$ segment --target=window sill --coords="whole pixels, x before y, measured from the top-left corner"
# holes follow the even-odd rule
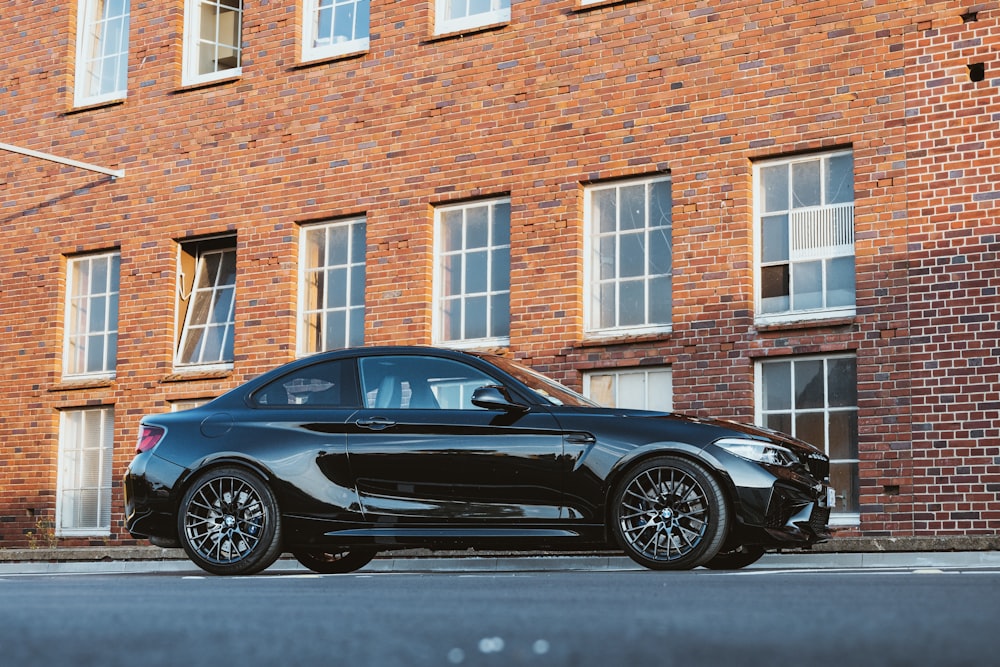
[[[634,0],[593,0],[589,1],[583,0],[577,0],[574,11],[579,12],[587,11],[592,9],[614,5],[623,4],[627,2],[631,2]]]
[[[203,369],[181,370],[163,377],[160,381],[162,383],[168,383],[207,380],[222,379],[232,376],[232,368],[218,368],[216,369]]]
[[[462,37],[479,33],[484,32],[503,29],[510,24],[510,19],[456,29],[430,35],[426,38],[425,42],[429,43]]]
[[[242,71],[237,73],[223,77],[209,80],[184,83],[177,89],[173,92],[176,94],[199,90],[215,86],[220,86],[236,82],[242,80]]]
[[[856,323],[856,315],[848,315],[824,318],[819,317],[796,320],[780,321],[759,321],[755,322],[755,327],[758,332],[784,331],[849,326]]]
[[[126,101],[125,96],[109,100],[89,102],[85,102],[78,104],[74,101],[74,106],[65,113],[68,115],[123,105]]]
[[[594,347],[620,345],[660,341],[672,335],[672,327],[660,330],[630,333],[622,331],[603,333],[587,333],[583,339],[577,344],[581,347]]]
[[[108,388],[114,386],[115,378],[104,376],[102,377],[93,377],[65,378],[61,381],[47,390],[51,392],[72,391],[78,390]]]
[[[367,44],[365,46],[341,52],[333,53],[326,53],[310,56],[303,55],[300,61],[291,67],[294,69],[305,69],[311,67],[357,58],[361,58],[369,54],[369,48]]]

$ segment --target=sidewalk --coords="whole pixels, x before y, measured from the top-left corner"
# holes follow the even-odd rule
[[[19,574],[91,574],[178,573],[200,575],[205,574],[189,561],[179,549],[151,547],[102,547],[0,550],[0,576]],[[769,553],[748,569],[794,569],[885,568],[1000,568],[1000,550],[992,548],[992,540],[986,543],[962,543],[970,550],[956,551],[904,551],[913,544],[905,540],[894,540],[887,547],[870,541],[863,544],[841,544],[840,551]],[[422,573],[439,572],[607,571],[644,570],[625,556],[614,553],[556,555],[535,553],[529,554],[454,552],[388,552],[364,568],[362,572]],[[282,558],[268,572],[309,572],[291,558]],[[867,546],[868,551],[850,550],[851,546]]]

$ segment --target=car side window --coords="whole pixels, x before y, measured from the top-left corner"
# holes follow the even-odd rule
[[[361,405],[353,359],[322,362],[301,368],[266,385],[254,393],[253,400],[256,405],[264,407],[285,406],[291,405],[326,408],[356,408]]]
[[[466,364],[449,359],[421,356],[380,356],[360,359],[360,370],[365,407],[377,409],[411,409],[482,410],[471,402],[472,392],[481,386],[497,384],[497,380]]]

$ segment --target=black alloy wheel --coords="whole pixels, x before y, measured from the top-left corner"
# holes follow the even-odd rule
[[[328,574],[348,573],[360,569],[369,563],[378,552],[373,549],[351,547],[353,548],[328,551],[318,550],[293,550],[292,554],[298,562],[307,568],[317,573]]]
[[[647,460],[626,474],[613,497],[612,529],[627,555],[640,564],[651,569],[672,570],[690,569],[710,561],[719,551],[728,532],[729,512],[723,492],[717,481],[701,466],[680,457],[663,456]]]
[[[182,546],[190,559],[207,572],[220,575],[242,575],[258,573],[271,565],[281,555],[280,516],[275,497],[263,479],[247,470],[235,466],[209,470],[197,477],[183,496],[178,517],[178,530]]]
[[[721,551],[714,557],[704,564],[704,567],[715,570],[734,570],[746,567],[756,562],[763,556],[766,551],[764,547],[757,545],[742,545],[734,549],[726,551]]]

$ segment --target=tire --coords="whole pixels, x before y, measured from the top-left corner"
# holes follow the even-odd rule
[[[193,562],[207,572],[219,575],[246,575],[258,573],[273,564],[281,553],[281,520],[276,499],[267,484],[258,475],[240,467],[224,467],[207,471],[196,478],[183,496],[178,514],[178,532],[183,549]]]
[[[375,549],[358,548],[354,548],[331,551],[313,550],[293,550],[292,554],[298,562],[307,568],[317,573],[328,574],[348,573],[360,569],[369,563],[377,553]]]
[[[718,482],[701,466],[685,459],[671,456],[662,456],[647,460],[628,472],[617,486],[612,498],[611,529],[626,554],[640,565],[657,570],[678,570],[691,569],[708,562],[719,553],[728,532],[730,517],[724,494]]]
[[[715,570],[734,570],[746,567],[756,562],[763,556],[766,551],[764,547],[756,545],[744,545],[732,550],[721,552],[704,564],[704,567]]]

